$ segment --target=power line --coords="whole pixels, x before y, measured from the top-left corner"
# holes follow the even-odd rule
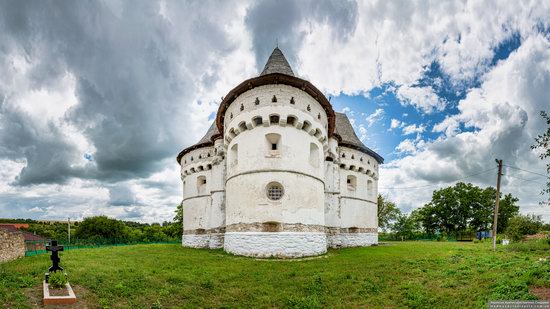
[[[439,184],[432,184],[428,185],[413,187],[384,187],[378,189],[384,189],[388,190],[390,189],[394,190],[403,189],[414,189],[430,187],[438,187],[441,185]],[[447,183],[454,182],[466,179],[475,176],[483,174],[494,170],[498,168],[496,167],[489,169],[481,172],[465,176],[451,181],[447,181]]]
[[[529,171],[518,167],[506,165],[505,166],[510,168],[519,170],[530,173],[541,176],[546,178],[550,178],[548,175],[541,174],[536,172]]]
[[[536,183],[541,185],[545,185],[547,184],[543,183],[533,180],[525,179],[515,176],[510,175],[508,174],[504,174],[504,176],[505,176],[518,179],[523,181],[527,181]]]

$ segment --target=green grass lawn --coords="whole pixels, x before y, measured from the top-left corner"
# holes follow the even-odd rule
[[[426,242],[394,242],[380,246],[333,250],[323,257],[300,260],[260,260],[229,255],[220,250],[203,250],[182,248],[178,245],[142,245],[74,250],[61,253],[62,264],[83,305],[91,307],[163,308],[182,307],[354,307],[436,307],[440,308],[485,307],[490,299],[536,299],[528,290],[529,286],[550,287],[550,260],[538,260],[549,257],[548,247],[534,245],[531,251],[513,251],[501,248],[495,253],[487,243]],[[0,303],[9,308],[30,307],[40,295],[42,275],[51,263],[47,254],[23,258],[0,265]]]

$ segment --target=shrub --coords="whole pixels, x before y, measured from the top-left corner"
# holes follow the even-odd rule
[[[506,235],[514,241],[519,241],[523,239],[525,235],[531,235],[535,234],[542,229],[543,224],[540,216],[530,215],[518,215],[511,218],[508,223],[508,226],[506,230]]]
[[[511,244],[506,248],[510,251],[524,252],[531,251],[546,251],[550,250],[550,246],[549,239],[539,239],[537,240],[532,240],[523,242],[513,243]]]
[[[49,285],[54,288],[63,288],[68,281],[66,275],[63,273],[59,271],[58,271],[50,274],[48,280]]]

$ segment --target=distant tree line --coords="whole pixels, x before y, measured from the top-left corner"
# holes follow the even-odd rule
[[[460,183],[434,191],[430,202],[408,214],[403,214],[395,204],[382,196],[378,196],[378,215],[379,227],[390,232],[383,234],[391,239],[415,239],[430,238],[443,239],[449,237],[456,237],[460,235],[474,235],[478,232],[490,231],[492,228],[496,191],[493,187],[481,188],[470,183]],[[548,229],[549,225],[544,225],[540,216],[525,216],[519,215],[518,199],[510,194],[500,194],[497,234],[505,234],[516,241],[527,235],[534,234],[544,229]]]
[[[87,217],[82,221],[71,222],[71,243],[125,243],[148,242],[164,242],[181,241],[183,216],[181,204],[177,206],[175,220],[171,222],[167,221],[152,224],[129,221],[124,221],[102,216]],[[29,224],[28,231],[46,238],[59,240],[63,243],[67,243],[68,239],[68,226],[67,222],[52,222],[40,221],[29,219],[0,219],[1,223],[25,223]]]

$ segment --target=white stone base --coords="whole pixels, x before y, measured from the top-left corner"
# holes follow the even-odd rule
[[[208,234],[194,235],[196,234],[184,234],[186,235],[182,235],[182,246],[186,247],[197,248],[208,248],[209,246],[209,240],[210,238]]]
[[[339,233],[327,236],[328,246],[331,248],[354,247],[369,246],[378,244],[378,233]]]
[[[225,251],[238,255],[267,258],[268,257],[274,257],[293,258],[318,255],[326,253],[327,249],[327,241],[325,233],[310,232],[225,232],[224,247]]]
[[[209,239],[208,248],[213,249],[218,249],[223,248],[224,244],[224,233],[218,233],[214,234],[209,234],[210,238]]]
[[[217,233],[215,234],[202,234],[198,235],[194,234],[190,234],[182,235],[182,244],[184,247],[199,248],[203,248],[216,249],[223,248],[224,238],[224,233]]]

